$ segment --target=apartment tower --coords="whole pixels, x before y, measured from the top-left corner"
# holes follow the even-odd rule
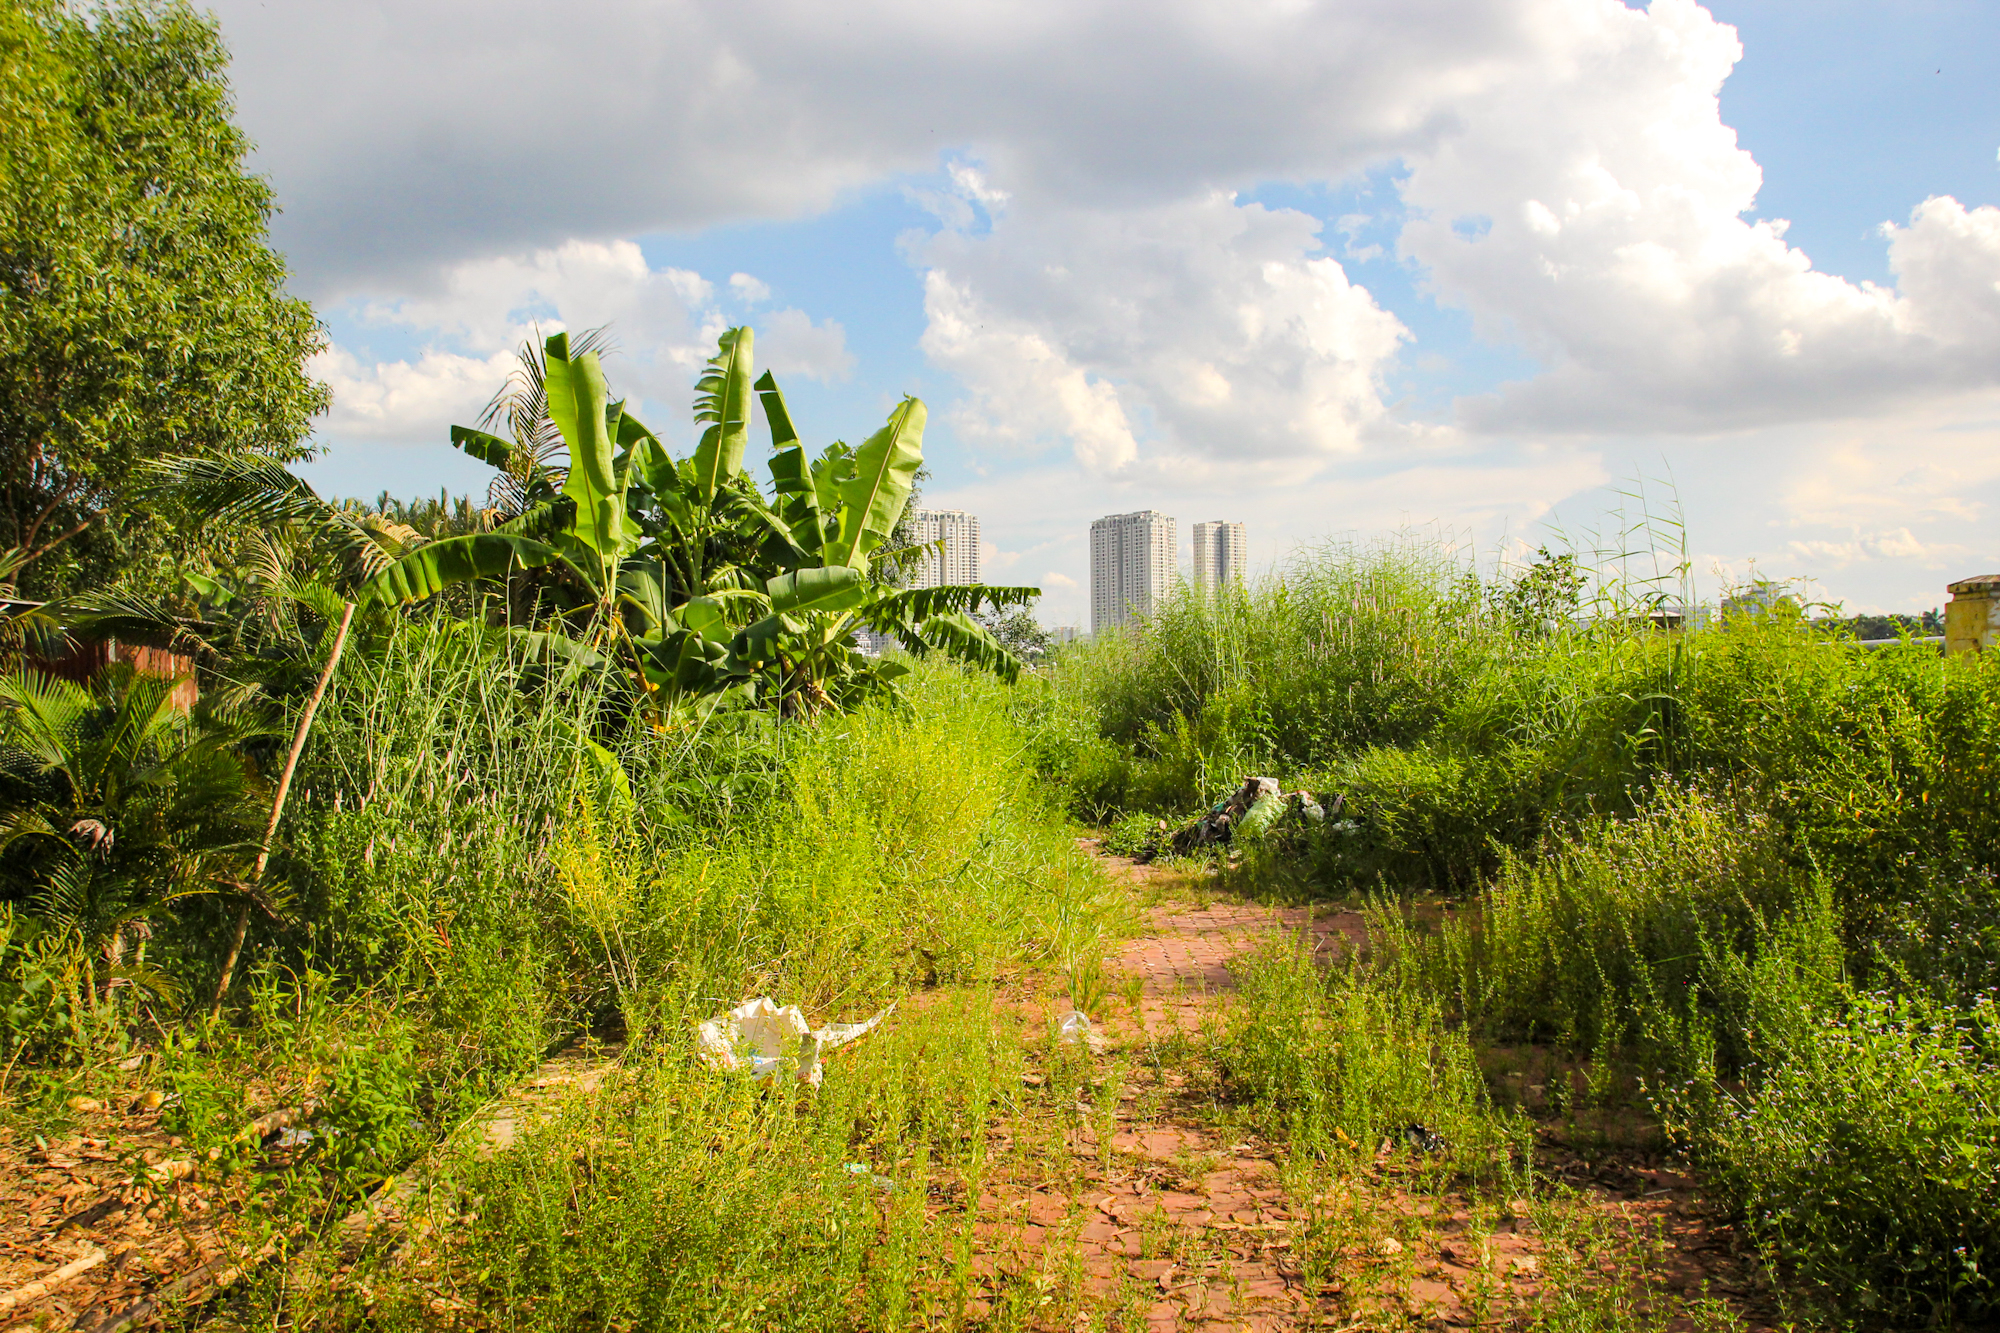
[[[1093,635],[1147,615],[1172,587],[1177,565],[1177,521],[1171,517],[1151,510],[1103,517],[1091,526],[1091,594]]]
[[[918,508],[911,512],[912,535],[919,544],[943,541],[942,549],[928,552],[913,570],[911,586],[919,588],[980,582],[980,530],[978,517],[964,511]]]
[[[1193,532],[1193,577],[1196,588],[1206,593],[1243,581],[1246,574],[1246,545],[1245,526],[1241,523],[1214,521],[1195,523]]]

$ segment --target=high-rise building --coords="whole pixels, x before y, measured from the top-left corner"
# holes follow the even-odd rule
[[[1151,510],[1103,517],[1091,526],[1092,628],[1093,635],[1147,615],[1172,586],[1177,566],[1177,521],[1171,517]]]
[[[911,571],[911,586],[919,588],[980,582],[980,531],[978,517],[964,511],[919,508],[911,512],[912,536],[919,543],[943,542],[942,550],[928,551]]]
[[[1193,580],[1198,589],[1209,592],[1240,582],[1245,578],[1247,558],[1245,527],[1242,523],[1218,521],[1195,523],[1193,542]]]

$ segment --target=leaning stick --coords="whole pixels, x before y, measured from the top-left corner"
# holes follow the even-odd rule
[[[108,1257],[105,1250],[93,1247],[86,1255],[57,1269],[44,1277],[11,1291],[0,1295],[0,1312],[11,1311],[35,1301],[64,1285],[81,1274],[103,1263]]]
[[[252,891],[260,882],[268,864],[271,844],[275,836],[295,770],[303,750],[309,730],[346,644],[356,605],[350,601],[345,606],[332,648],[298,725],[276,788],[269,820],[249,881]],[[247,893],[235,923],[231,944],[222,969],[209,1014],[210,1023],[218,1018],[245,941],[252,898]]]

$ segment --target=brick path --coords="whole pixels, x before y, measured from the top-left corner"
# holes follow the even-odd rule
[[[1143,890],[1166,888],[1176,896],[1148,910],[1149,933],[1129,941],[1105,963],[1113,996],[1122,981],[1143,977],[1139,1025],[1124,1018],[1115,999],[1095,1019],[1114,1041],[1072,1106],[1047,1097],[1042,1074],[1031,1073],[1022,1115],[993,1135],[996,1168],[975,1203],[973,1272],[984,1290],[967,1313],[1006,1326],[1054,1330],[1044,1311],[1066,1285],[1149,1329],[1268,1330],[1329,1326],[1377,1329],[1448,1329],[1517,1324],[1538,1301],[1546,1259],[1542,1239],[1508,1207],[1474,1217],[1455,1193],[1413,1192],[1392,1175],[1362,1173],[1339,1180],[1332,1194],[1296,1198],[1283,1187],[1277,1147],[1215,1123],[1203,1090],[1160,1054],[1192,1034],[1236,985],[1241,956],[1284,931],[1310,932],[1310,948],[1323,956],[1366,943],[1360,914],[1270,908],[1222,899],[1188,876],[1104,855],[1094,839],[1078,840],[1116,876]],[[1656,1172],[1590,1204],[1636,1235],[1658,1226],[1670,1243],[1664,1259],[1671,1289],[1689,1294],[1735,1272],[1685,1177]],[[1309,1290],[1300,1245],[1334,1246],[1333,1267]],[[1078,1317],[1077,1329],[1103,1327],[1101,1315]],[[1661,1327],[1690,1327],[1683,1317]]]
[[[1280,909],[1218,899],[1199,905],[1179,901],[1153,908],[1148,913],[1149,934],[1130,940],[1106,962],[1113,974],[1144,976],[1142,1013],[1149,1029],[1164,1021],[1184,1031],[1196,1028],[1212,997],[1233,990],[1238,982],[1230,964],[1282,932],[1309,932],[1315,956],[1328,957],[1366,942],[1362,915],[1349,911],[1331,913],[1300,908]],[[1171,873],[1102,853],[1098,839],[1082,838],[1077,844],[1101,858],[1114,875],[1141,886]]]
[[[1186,1080],[1170,1068],[1159,1081],[1137,1069],[1126,1086],[1105,1088],[1118,1102],[1095,1111],[1082,1104],[1060,1136],[1060,1157],[1032,1154],[1030,1167],[991,1181],[978,1202],[976,1271],[998,1291],[1009,1273],[1050,1283],[1065,1274],[1092,1297],[1141,1313],[1148,1328],[1281,1329],[1311,1323],[1317,1304],[1305,1294],[1289,1251],[1299,1216],[1286,1199],[1272,1151],[1256,1142],[1223,1141],[1213,1129],[1166,1109],[1148,1115],[1137,1108],[1141,1087],[1164,1085],[1170,1101]],[[1095,1019],[1127,1053],[1175,1032],[1192,1033],[1237,981],[1231,964],[1281,931],[1310,930],[1315,951],[1338,950],[1363,937],[1358,913],[1314,916],[1303,909],[1274,909],[1213,898],[1187,876],[1105,855],[1093,838],[1078,844],[1104,861],[1113,876],[1144,888],[1171,881],[1178,898],[1148,910],[1149,933],[1128,941],[1105,962],[1113,992],[1127,978],[1143,977],[1138,1027],[1126,1020],[1113,1002]],[[974,1315],[986,1313],[998,1301],[976,1301]]]

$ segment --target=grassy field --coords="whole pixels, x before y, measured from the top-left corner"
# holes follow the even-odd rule
[[[1271,581],[1210,600],[1181,597],[1143,633],[1096,643],[1063,662],[1045,764],[1076,775],[1074,809],[1134,830],[1192,816],[1252,771],[1346,800],[1341,817],[1285,843],[1252,849],[1227,873],[1242,890],[1286,900],[1346,898],[1371,904],[1371,963],[1318,985],[1355,1026],[1369,1013],[1400,1012],[1478,1046],[1536,1045],[1564,1054],[1563,1103],[1613,1100],[1645,1111],[1732,1202],[1778,1271],[1821,1317],[1875,1322],[1979,1320],[1995,1311],[2000,1229],[2000,1093],[1993,1005],[2000,974],[2000,856],[1989,793],[2000,750],[2000,670],[1988,655],[1947,660],[1920,643],[1869,652],[1784,611],[1663,630],[1608,599],[1558,621],[1529,617],[1536,570],[1486,582],[1434,545],[1397,543],[1313,554]],[[1259,1076],[1285,1084],[1302,1134],[1325,1134],[1314,1073],[1279,1062]]]
[[[1319,553],[1264,587],[1167,607],[1146,634],[1088,644],[1017,686],[924,664],[896,701],[782,725],[755,711],[626,730],[612,753],[582,745],[605,706],[585,676],[527,689],[538,669],[455,624],[414,619],[341,669],[304,755],[272,882],[219,1022],[203,1021],[235,915],[226,893],[166,903],[119,969],[16,902],[6,916],[4,1152],[40,1181],[77,1156],[104,1161],[141,1231],[259,1263],[182,1318],[213,1328],[1139,1328],[1167,1290],[1094,1282],[1075,1242],[1135,1167],[1105,1144],[1156,1125],[1213,1145],[1149,1169],[1180,1190],[1258,1146],[1279,1181],[1286,1278],[1325,1317],[1424,1327],[1407,1296],[1447,1227],[1487,1249],[1532,1234],[1536,1260],[1479,1298],[1486,1323],[1548,1329],[1741,1328],[1749,1307],[1659,1283],[1673,1245],[1595,1207],[1556,1164],[1642,1141],[1669,1152],[1752,1240],[1776,1317],[1795,1326],[1971,1325],[1990,1314],[2000,1206],[2000,1098],[1992,999],[2000,941],[1987,780],[2000,738],[2000,668],[1914,646],[1866,652],[1782,617],[1664,632],[1628,617],[1544,622],[1434,549],[1399,545]],[[1280,933],[1234,966],[1241,990],[1178,1031],[1142,1022],[1141,980],[1108,961],[1163,908],[1077,847],[1081,825],[1136,829],[1194,814],[1251,771],[1345,800],[1326,826],[1181,868],[1185,894],[1364,914],[1367,950],[1309,957]],[[900,1005],[884,1030],[836,1058],[819,1088],[716,1074],[692,1057],[694,1023],[757,993],[837,1021]],[[1143,1231],[1137,1262],[1228,1272],[1233,1233],[1204,1225]],[[480,1132],[556,1050],[594,1072],[549,1086],[504,1151]],[[1046,1241],[1001,1255],[990,1210],[1031,1195],[1061,1204]],[[1112,1037],[1104,1055],[1053,1040],[1049,1018],[1075,1005]],[[40,1234],[93,1197],[80,1185],[25,1206]],[[372,1196],[401,1210],[372,1240],[344,1222]],[[120,1268],[118,1292],[160,1290],[174,1265]],[[246,1122],[285,1107],[303,1133],[244,1137]],[[179,1161],[190,1194],[157,1183]]]

